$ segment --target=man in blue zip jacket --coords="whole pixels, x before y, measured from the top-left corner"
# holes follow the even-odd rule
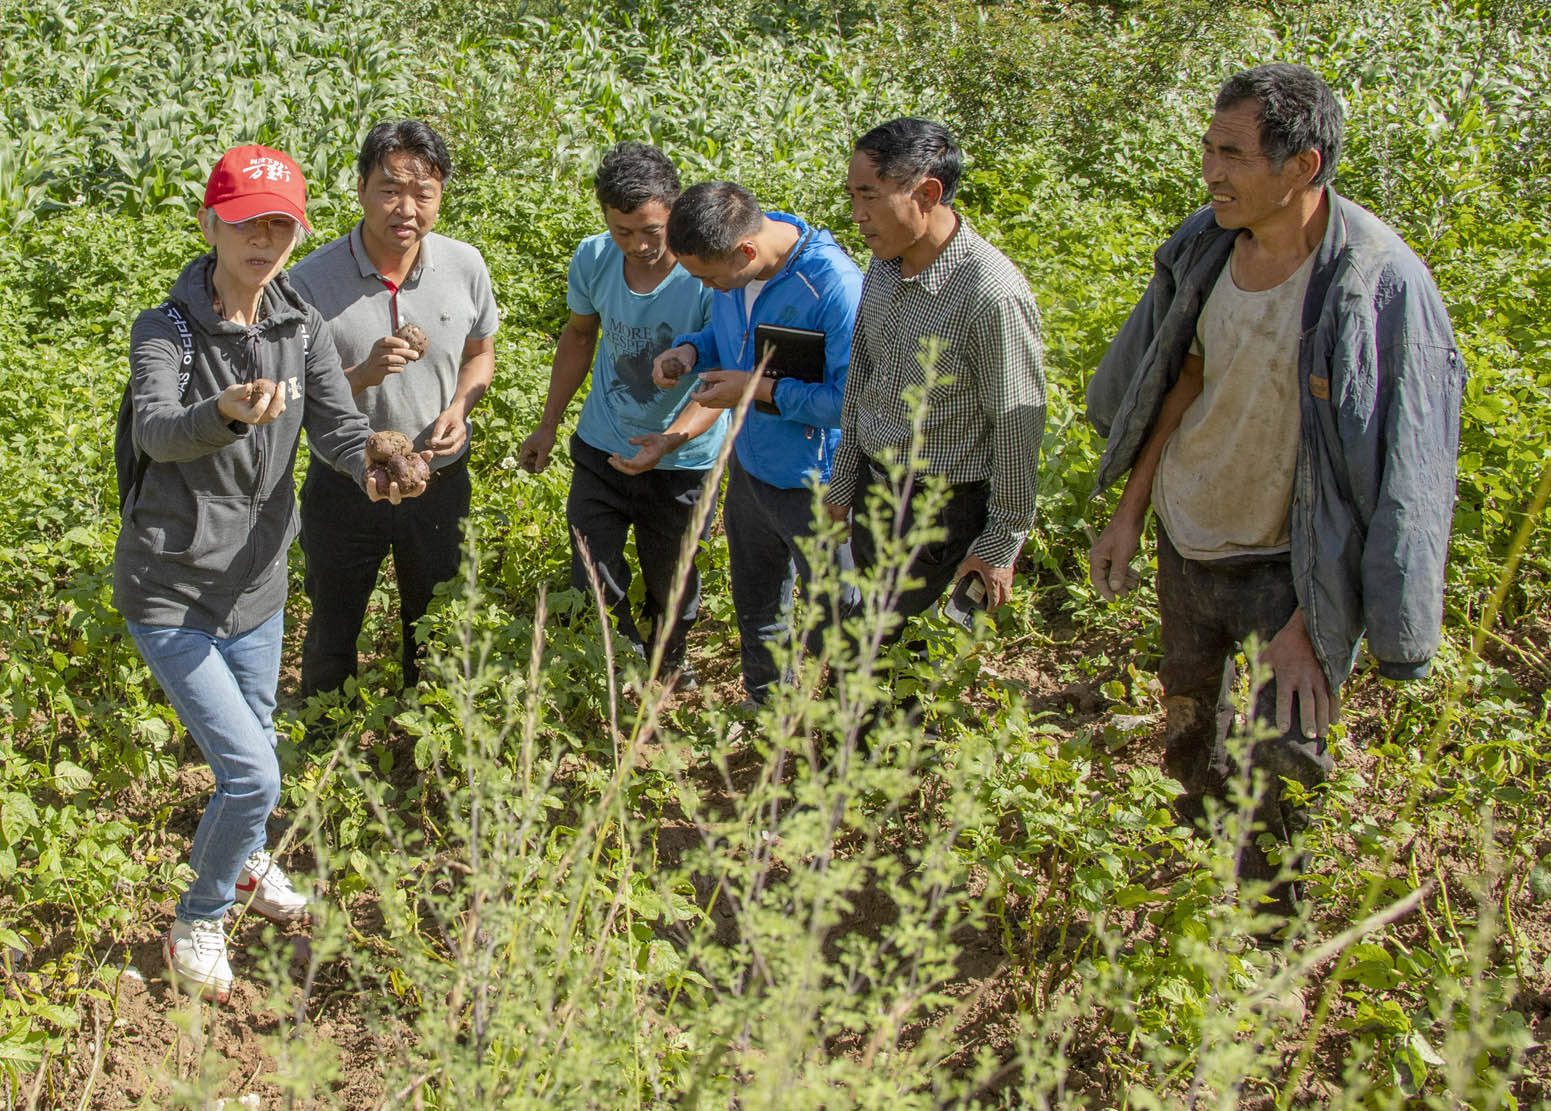
[[[1439,641],[1464,373],[1445,308],[1425,265],[1391,229],[1330,187],[1342,146],[1342,110],[1324,81],[1305,67],[1274,63],[1237,74],[1222,87],[1202,143],[1202,175],[1211,203],[1191,216],[1157,252],[1154,277],[1087,387],[1088,417],[1108,439],[1096,484],[1100,491],[1130,472],[1113,518],[1090,552],[1090,580],[1108,601],[1136,584],[1131,565],[1150,507],[1156,519],[1167,769],[1186,789],[1177,807],[1187,820],[1199,821],[1242,769],[1263,774],[1256,824],[1282,842],[1308,824],[1307,808],[1283,791],[1284,779],[1314,789],[1333,767],[1325,736],[1364,632],[1382,675],[1398,680],[1423,677]],[[1235,651],[1252,635],[1272,676],[1258,692],[1254,713],[1262,735],[1237,762],[1225,746]],[[1298,900],[1296,876],[1270,859],[1256,837],[1246,840],[1237,864],[1240,877],[1269,883],[1274,911],[1288,915]]]
[[[730,182],[714,181],[692,186],[675,203],[668,224],[668,244],[684,269],[714,290],[710,326],[680,338],[654,361],[654,378],[666,389],[685,373],[698,373],[700,385],[691,397],[705,408],[725,409],[736,406],[761,357],[755,334],[761,323],[795,330],[799,340],[823,348],[823,370],[810,382],[796,375],[762,378],[755,387],[755,402],[738,434],[725,497],[724,522],[728,538],[733,599],[739,625],[744,683],[751,703],[762,703],[782,677],[771,648],[787,633],[795,576],[808,583],[812,573],[798,542],[814,531],[812,488],[828,481],[839,438],[838,425],[863,274],[830,234],[788,214],[764,211],[749,190]]]

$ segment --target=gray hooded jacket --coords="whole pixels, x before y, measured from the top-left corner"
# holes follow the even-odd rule
[[[115,555],[114,604],[126,619],[147,625],[185,627],[228,638],[247,632],[273,616],[284,604],[287,588],[287,551],[298,529],[293,472],[301,430],[306,428],[313,457],[362,481],[368,422],[355,406],[325,320],[295,293],[283,272],[264,288],[260,321],[250,327],[227,322],[212,307],[213,254],[190,262],[173,286],[168,300],[180,323],[159,307],[141,312],[131,330],[130,379],[135,449],[150,459],[139,487],[124,503]],[[225,421],[217,408],[224,387],[261,377],[274,380],[286,391],[287,409],[277,420],[261,426]],[[187,362],[180,328],[186,328],[191,348]]]
[[[1333,691],[1349,676],[1363,632],[1384,676],[1405,679],[1425,676],[1440,639],[1446,554],[1452,519],[1464,371],[1446,310],[1427,268],[1398,235],[1365,209],[1327,189],[1331,217],[1316,254],[1304,304],[1298,362],[1301,428],[1291,512],[1291,564],[1296,591],[1314,648]],[[1103,358],[1087,390],[1088,419],[1108,438],[1097,476],[1096,495],[1133,466],[1194,338],[1197,318],[1240,232],[1220,228],[1209,208],[1194,213],[1156,253],[1154,278]]]

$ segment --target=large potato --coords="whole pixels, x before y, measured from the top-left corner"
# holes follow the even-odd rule
[[[414,350],[413,359],[417,359],[423,356],[428,346],[428,336],[420,326],[412,323],[405,323],[393,335],[409,344]]]
[[[402,491],[411,491],[429,481],[430,472],[428,463],[420,453],[414,451],[412,441],[403,433],[391,430],[373,432],[368,438],[365,449],[367,458],[366,479],[379,494],[388,495],[390,483],[397,482]]]
[[[404,456],[413,453],[413,445],[411,440],[401,432],[388,430],[371,433],[366,443],[366,455],[369,463],[385,463],[394,458]]]

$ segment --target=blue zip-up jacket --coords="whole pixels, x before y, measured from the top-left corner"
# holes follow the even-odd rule
[[[1440,639],[1446,554],[1452,520],[1464,369],[1442,299],[1425,265],[1398,235],[1362,207],[1327,189],[1331,217],[1316,256],[1304,303],[1299,351],[1300,436],[1291,513],[1291,568],[1310,638],[1333,692],[1349,677],[1363,632],[1383,675],[1399,680],[1425,677]],[[1130,470],[1189,349],[1203,305],[1227,260],[1239,231],[1220,228],[1209,207],[1194,213],[1155,254],[1155,276],[1102,360],[1087,390],[1088,419],[1108,440],[1097,474],[1095,496]]]
[[[782,378],[775,383],[772,396],[779,415],[750,409],[734,444],[738,460],[751,475],[777,488],[803,488],[810,474],[827,483],[838,444],[841,402],[850,359],[851,343],[863,273],[827,230],[811,228],[803,219],[769,211],[768,218],[796,226],[800,242],[780,271],[766,283],[756,298],[752,320],[746,313],[744,290],[713,292],[711,322],[702,331],[677,337],[674,344],[692,343],[698,351],[695,372],[718,368],[749,372],[756,367],[754,328],[760,322],[820,331],[825,334],[825,377],[817,384]]]

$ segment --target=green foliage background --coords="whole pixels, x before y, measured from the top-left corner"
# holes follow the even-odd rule
[[[338,1054],[316,1035],[314,991],[356,992],[359,1022],[388,1033],[381,1095],[410,1089],[434,1106],[1094,1106],[1256,1101],[1374,1107],[1533,1106],[1547,1098],[1546,1001],[1551,990],[1547,604],[1551,258],[1551,19],[1529,2],[1220,4],[1189,0],[776,3],[403,4],[392,18],[358,0],[192,4],[0,3],[0,439],[13,481],[0,517],[0,1060],[0,1084],[13,1096],[91,1097],[82,1015],[116,1000],[127,946],[161,926],[154,904],[177,890],[192,806],[177,769],[196,759],[108,602],[115,520],[110,441],[132,315],[157,301],[199,243],[191,214],[218,151],[251,140],[283,146],[309,171],[318,243],[351,224],[354,149],[373,121],[423,114],[450,137],[457,167],[440,226],[486,252],[503,312],[498,383],[478,414],[475,563],[426,623],[439,681],[400,699],[390,662],[365,671],[357,706],[291,703],[282,723],[292,867],[325,875],[332,891],[307,967],[262,966],[274,1014],[272,1091],[325,1105],[340,1097]],[[854,732],[856,718],[791,696],[746,733],[717,706],[617,701],[586,599],[565,589],[564,467],[530,478],[509,463],[541,407],[571,248],[598,226],[587,178],[600,150],[622,137],[662,144],[687,176],[742,179],[766,202],[827,226],[863,258],[840,188],[850,139],[872,123],[903,112],[943,118],[961,133],[970,161],[961,209],[1027,273],[1043,311],[1052,393],[1039,521],[996,647],[981,651],[930,622],[934,669],[904,671],[938,709],[944,738],[935,749],[900,729],[880,755],[831,764],[803,738]],[[1433,679],[1401,688],[1359,665],[1321,825],[1312,834],[1314,920],[1285,955],[1253,950],[1220,857],[1173,830],[1155,760],[1133,755],[1160,724],[1151,601],[1106,609],[1087,588],[1081,557],[1108,507],[1089,498],[1099,443],[1080,415],[1085,378],[1150,273],[1150,251],[1200,199],[1195,153],[1213,90],[1231,68],[1277,57],[1315,65],[1345,100],[1349,142],[1337,186],[1398,228],[1434,268],[1469,366],[1444,647]],[[722,542],[701,553],[707,592],[702,673],[726,684],[736,673]],[[210,1062],[146,1099],[195,1106],[233,1083]],[[970,987],[968,937],[992,939],[997,967]],[[334,753],[292,743],[320,721],[346,739]],[[1097,716],[1048,693],[1088,686],[1104,695]],[[1352,928],[1409,896],[1416,909],[1399,921]],[[883,892],[889,927],[855,926]],[[1306,1020],[1269,1005],[1306,988]],[[384,592],[368,632],[391,636]],[[1004,677],[1021,663],[1051,684]]]

